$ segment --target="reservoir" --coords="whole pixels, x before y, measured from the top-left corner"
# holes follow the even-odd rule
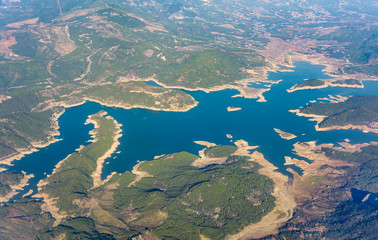
[[[273,72],[269,74],[269,79],[274,81],[283,79],[280,83],[272,85],[270,91],[263,93],[267,102],[257,102],[256,99],[232,98],[239,93],[235,90],[226,90],[208,93],[198,91],[189,93],[199,102],[198,106],[187,112],[164,112],[141,109],[135,109],[127,110],[118,108],[106,107],[96,103],[88,102],[80,106],[69,108],[59,119],[60,130],[62,140],[27,156],[18,161],[14,161],[11,170],[24,171],[28,174],[34,174],[27,187],[12,199],[19,198],[31,189],[36,190],[37,183],[51,173],[57,163],[66,157],[81,145],[89,144],[89,131],[93,129],[93,125],[83,125],[88,116],[103,110],[107,112],[118,122],[122,124],[122,132],[123,136],[119,139],[121,144],[111,158],[106,159],[103,170],[103,179],[112,172],[119,172],[130,171],[137,162],[150,160],[159,155],[181,151],[187,151],[196,155],[203,147],[192,142],[200,140],[220,144],[234,144],[230,142],[242,139],[254,146],[260,146],[256,150],[264,154],[265,158],[278,167],[280,171],[287,174],[284,157],[289,156],[299,158],[292,154],[293,144],[297,142],[316,141],[320,143],[332,143],[336,144],[348,138],[352,144],[378,140],[377,135],[373,133],[364,133],[358,130],[337,130],[322,132],[317,132],[314,127],[315,123],[303,117],[299,117],[288,111],[306,105],[309,101],[334,95],[348,96],[353,95],[378,95],[378,83],[365,81],[363,89],[342,88],[338,87],[313,90],[305,90],[289,93],[285,90],[306,79],[313,78],[330,78],[322,72],[324,66],[311,64],[306,62],[296,62],[292,72]],[[275,128],[297,135],[297,138],[290,140],[281,139],[279,135],[273,130]],[[239,111],[227,112],[229,106],[243,108]],[[226,137],[226,133],[232,135],[232,139]]]

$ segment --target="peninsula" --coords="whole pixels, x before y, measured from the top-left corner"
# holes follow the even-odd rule
[[[378,133],[378,96],[373,95],[371,96],[354,96],[342,102],[326,103],[314,103],[297,110],[291,110],[299,116],[313,118],[310,120],[318,122],[315,127],[317,131],[324,131],[338,129],[358,129],[367,132],[371,132]]]

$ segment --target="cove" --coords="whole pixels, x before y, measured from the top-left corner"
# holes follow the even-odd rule
[[[10,169],[19,171],[23,170],[28,174],[35,174],[34,178],[29,181],[29,185],[13,199],[19,198],[31,189],[36,190],[36,184],[48,174],[50,174],[57,163],[66,157],[81,145],[87,145],[90,138],[88,132],[93,129],[93,125],[83,125],[88,116],[103,109],[117,121],[122,124],[122,136],[116,153],[106,160],[103,170],[103,178],[113,172],[122,172],[131,170],[138,161],[152,160],[154,156],[181,151],[187,151],[196,155],[203,147],[192,142],[199,140],[207,141],[219,144],[232,144],[225,134],[231,134],[234,140],[244,139],[251,145],[260,146],[257,150],[264,154],[265,158],[274,164],[284,173],[289,174],[285,169],[284,156],[298,157],[292,154],[293,144],[297,142],[311,141],[315,140],[319,143],[335,143],[343,141],[347,138],[353,143],[367,142],[377,140],[377,135],[372,133],[366,133],[356,130],[336,130],[324,132],[315,132],[314,123],[303,117],[299,117],[288,111],[305,105],[310,101],[330,95],[378,95],[378,82],[364,82],[365,89],[335,88],[329,88],[314,90],[305,90],[289,93],[285,90],[307,78],[330,78],[322,72],[324,66],[311,64],[306,62],[295,62],[294,72],[273,72],[268,75],[270,80],[283,80],[277,84],[273,84],[269,92],[264,93],[267,102],[258,102],[254,99],[232,98],[239,93],[235,90],[225,90],[216,92],[206,93],[199,91],[189,93],[199,102],[198,106],[187,112],[165,112],[136,109],[127,110],[118,108],[106,107],[96,103],[90,102],[66,110],[59,120],[62,141],[57,142],[14,163]],[[299,136],[289,141],[283,139],[273,130],[274,127]],[[226,110],[230,106],[243,108],[239,111],[230,112]]]

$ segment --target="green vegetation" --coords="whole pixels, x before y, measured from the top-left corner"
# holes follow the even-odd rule
[[[58,55],[51,46],[46,47],[46,45],[45,45],[39,41],[41,37],[41,35],[35,33],[25,32],[21,32],[19,33],[15,33],[13,36],[16,38],[17,44],[11,47],[11,48],[15,54],[23,56],[33,59],[50,59],[58,57]]]
[[[185,152],[180,152],[173,154],[169,154],[155,160],[148,161],[141,164],[138,169],[142,171],[145,171],[155,176],[162,174],[169,174],[170,172],[177,171],[176,168],[184,168],[190,166],[193,162],[195,160],[199,157],[198,156]]]
[[[361,149],[362,151],[353,152],[339,151],[332,148],[323,148],[322,151],[324,151],[327,157],[329,157],[333,159],[345,160],[346,161],[359,163],[375,159],[378,155],[378,146],[374,145],[370,145],[372,146],[368,146]]]
[[[353,163],[353,165],[335,168],[345,172],[337,178],[336,182],[341,183],[319,189],[312,199],[298,204],[295,214],[293,219],[280,229],[280,233],[276,235],[267,237],[262,239],[278,239],[282,240],[287,239],[354,239],[352,238],[368,239],[376,235],[375,228],[377,221],[377,206],[378,202],[376,197],[378,182],[377,178],[378,166],[377,155],[378,157],[378,145],[371,145],[361,148],[361,151],[351,152],[342,151],[328,147],[322,148],[322,152],[325,152],[326,156],[332,159],[347,161]],[[366,191],[359,200],[355,200],[351,193],[351,189],[358,191]],[[367,201],[362,201],[368,192],[371,194]],[[324,228],[324,231],[313,231],[318,227]],[[322,165],[326,168],[331,166]]]
[[[193,52],[179,64],[175,63],[166,66],[161,69],[158,69],[157,74],[160,81],[168,85],[177,86],[182,86],[190,88],[198,88],[196,87],[207,88],[232,83],[243,78],[244,76],[240,68],[247,67],[248,64],[245,58],[236,54],[219,51],[208,50],[201,52]]]
[[[342,126],[349,124],[356,125],[362,125],[369,124],[369,122],[375,122],[378,116],[378,112],[370,111],[370,110],[363,107],[361,108],[351,109],[345,112],[342,112],[335,115],[329,117],[322,121],[319,125],[319,127]]]
[[[273,189],[273,181],[257,173],[259,167],[244,157],[236,156],[229,157],[224,165],[212,165],[201,169],[191,166],[192,162],[199,157],[185,152],[172,154],[166,155],[158,159],[142,163],[137,170],[148,172],[153,177],[146,177],[137,182],[134,186],[119,186],[114,192],[114,207],[122,211],[130,211],[128,216],[137,218],[127,224],[132,228],[140,228],[142,223],[146,224],[153,229],[153,234],[165,239],[198,239],[200,234],[213,239],[222,239],[225,235],[236,232],[250,223],[259,221],[261,217],[273,209],[274,205],[274,198],[269,194]],[[160,210],[166,212],[167,216],[158,218]],[[226,145],[220,147],[226,149]],[[181,234],[185,232],[185,237]]]
[[[73,204],[73,200],[87,197],[90,189],[93,185],[93,181],[91,174],[95,171],[97,164],[97,159],[105,154],[111,147],[113,143],[113,139],[116,133],[117,129],[116,123],[113,119],[109,119],[103,116],[104,112],[100,112],[89,117],[98,124],[99,128],[96,129],[95,137],[96,141],[86,146],[78,152],[73,153],[66,159],[64,161],[60,168],[57,169],[55,173],[46,179],[47,183],[49,183],[42,188],[42,192],[47,194],[52,198],[58,197],[57,205],[60,209],[68,212],[72,212],[76,210],[77,206]]]
[[[8,156],[12,154],[17,153],[18,149],[31,149],[34,143],[46,143],[53,139],[49,135],[53,131],[51,119],[54,113],[61,110],[60,108],[52,108],[48,105],[52,102],[50,101],[70,103],[71,101],[78,102],[84,97],[110,105],[122,106],[128,108],[136,106],[161,110],[176,111],[184,111],[189,109],[196,105],[195,99],[183,91],[151,86],[141,82],[123,83],[111,84],[87,87],[85,86],[78,87],[72,84],[62,86],[56,85],[51,88],[46,89],[40,88],[33,88],[29,90],[23,89],[7,93],[11,98],[0,104],[0,136],[0,157]],[[72,92],[76,90],[74,94]]]
[[[1,206],[0,211],[0,238],[9,240],[28,239],[35,239],[38,233],[46,231],[52,227],[53,223],[53,219],[49,213],[41,213],[41,202],[33,200],[26,199],[22,199],[11,203],[7,203]]]
[[[149,31],[145,22],[138,19],[119,7],[112,5],[99,4],[102,9],[82,15],[74,16],[69,21],[69,38],[64,34],[59,34],[55,31],[64,31],[63,27],[58,29],[54,25],[41,29],[36,29],[33,33],[25,32],[16,33],[16,37],[20,42],[10,48],[16,53],[33,59],[33,68],[35,64],[44,71],[32,71],[32,73],[25,73],[26,78],[32,78],[34,83],[49,79],[61,83],[72,82],[77,79],[87,82],[109,81],[114,82],[118,77],[127,76],[149,77],[154,75],[162,82],[168,85],[192,88],[207,88],[232,83],[245,77],[242,69],[251,66],[264,66],[264,59],[254,51],[242,49],[238,46],[224,46],[220,48],[209,48],[199,47],[199,51],[177,51],[175,47],[183,47],[189,43],[189,39],[179,39],[167,33]],[[73,40],[77,48],[68,54],[57,53],[58,49],[70,48]],[[14,87],[22,83],[12,81],[13,76],[8,75],[4,76],[4,83],[11,82]],[[15,67],[7,62],[3,68],[11,68],[11,73]],[[41,62],[35,62],[37,58]],[[21,62],[21,66],[27,65]],[[38,76],[27,76],[38,74]]]
[[[114,175],[106,184],[96,189],[90,190],[93,185],[93,180],[91,176],[96,167],[96,159],[109,149],[116,129],[114,121],[105,117],[101,112],[90,117],[99,124],[95,134],[97,141],[86,146],[77,153],[71,154],[54,173],[46,179],[47,184],[42,187],[41,192],[48,194],[50,198],[56,198],[56,206],[69,215],[55,228],[44,228],[36,233],[40,239],[48,239],[60,236],[65,233],[66,238],[112,239],[111,235],[102,232],[111,232],[114,236],[131,237],[139,233],[144,234],[148,228],[154,235],[167,239],[182,238],[182,232],[186,232],[185,239],[198,239],[200,234],[213,239],[222,239],[228,234],[235,233],[247,225],[256,222],[273,209],[274,205],[274,197],[270,194],[273,190],[273,181],[258,173],[259,165],[250,161],[247,157],[235,156],[229,156],[237,149],[232,146],[220,146],[209,149],[207,154],[216,157],[227,157],[227,161],[221,165],[212,165],[202,168],[191,166],[198,157],[192,154],[184,152],[169,154],[157,159],[139,164],[138,171],[148,172],[148,176],[138,180],[135,175],[129,172]],[[97,202],[92,208],[83,207],[90,203]]]
[[[24,175],[21,173],[17,173],[13,171],[6,171],[0,173],[0,196],[4,196],[8,194],[11,190],[11,186],[19,184],[23,178]]]
[[[128,82],[130,83],[125,83],[102,85],[90,87],[86,89],[82,92],[82,96],[91,99],[96,100],[109,105],[123,106],[129,108],[134,106],[159,109],[164,110],[179,110],[191,108],[195,103],[195,99],[183,91],[166,89],[159,87],[150,86],[142,82]]]
[[[3,115],[2,116],[10,122],[0,125],[3,130],[2,134],[4,138],[2,141],[4,141],[4,144],[15,146],[15,144],[10,144],[6,142],[13,140],[17,142],[16,138],[20,138],[25,140],[29,143],[35,141],[42,141],[46,140],[46,129],[50,129],[50,125],[49,120],[54,112],[50,110],[42,112],[22,113]]]
[[[377,159],[378,153],[378,145],[372,145],[362,148],[360,152],[352,152],[339,151],[332,148],[323,148],[322,151],[324,151],[327,157],[334,159],[349,161],[357,164],[357,167],[349,167],[348,170],[349,174],[348,186],[352,188],[356,188],[362,190],[376,193],[378,190],[378,181],[377,177],[378,169],[378,163]]]
[[[344,80],[338,80],[333,82],[336,84],[351,85],[357,85],[362,86],[362,82],[358,80],[352,79],[348,79]]]
[[[97,12],[99,14],[102,16],[106,16],[108,20],[109,20],[118,24],[122,26],[124,26],[128,28],[141,28],[146,26],[147,25],[143,22],[135,18],[131,17],[127,15],[121,11],[117,11],[116,9],[104,9]]]
[[[311,87],[315,87],[325,85],[324,80],[318,79],[309,79],[307,80],[306,80],[296,85],[295,88]]]
[[[297,208],[296,219],[289,222],[288,224],[281,228],[279,234],[275,235],[271,235],[261,239],[266,240],[274,238],[278,240],[295,239],[351,239],[355,238],[364,239],[369,239],[377,234],[375,228],[377,221],[376,207],[365,202],[363,203],[358,203],[351,201],[342,201],[337,203],[335,207],[328,212],[319,217],[315,214],[308,213],[306,214]],[[321,231],[314,231],[313,229],[320,226],[324,227],[325,230]],[[306,207],[317,206],[307,204]]]
[[[0,104],[0,129],[0,157],[4,157],[17,152],[17,149],[31,149],[34,142],[45,143],[53,138],[49,136],[49,132],[53,131],[50,120],[54,112],[53,110],[39,111],[31,111],[37,106],[41,99],[41,96],[37,94],[32,90],[24,90],[22,91],[18,91],[10,95],[12,98]]]
[[[15,39],[16,37],[17,44],[11,47],[11,48],[15,53],[19,55],[28,57],[32,58],[36,57],[38,49],[38,45],[37,42],[33,41],[32,40],[30,35],[32,34],[30,33],[17,33],[19,34],[15,34]]]
[[[99,233],[96,229],[95,223],[92,219],[84,217],[79,217],[75,218],[71,218],[67,219],[56,227],[46,232],[39,235],[38,239],[44,240],[53,239],[63,235],[65,239],[80,239],[107,240],[111,240],[115,239],[111,234],[103,233]]]
[[[112,137],[116,128],[113,121],[107,118],[101,112],[90,117],[99,124],[95,135],[97,141],[86,146],[77,153],[70,155],[56,171],[46,179],[47,184],[43,186],[41,192],[48,194],[50,198],[56,198],[56,206],[68,214],[59,225],[52,227],[52,220],[50,214],[39,215],[41,207],[40,203],[23,200],[18,207],[24,207],[25,216],[33,215],[33,221],[27,231],[32,236],[38,236],[38,239],[49,239],[61,236],[71,239],[103,239],[128,238],[140,234],[144,235],[148,231],[161,238],[168,239],[199,239],[200,234],[213,239],[222,239],[228,234],[236,233],[245,226],[258,221],[274,208],[274,198],[271,194],[274,186],[272,180],[258,173],[260,166],[253,162],[249,161],[248,157],[229,156],[235,151],[235,147],[227,146],[212,147],[211,154],[227,157],[227,161],[220,165],[212,165],[202,168],[191,166],[198,157],[192,154],[184,152],[169,154],[154,160],[141,163],[137,170],[149,173],[144,177],[138,180],[134,174],[127,172],[113,175],[107,183],[95,189],[90,190],[93,185],[91,175],[96,166],[96,159],[110,147]],[[0,229],[0,235],[24,226],[25,221],[21,219],[13,225],[9,225],[6,231]],[[0,221],[1,226],[13,221],[9,216],[8,207],[1,210],[0,214],[4,216]]]
[[[167,206],[168,217],[166,221],[153,232],[161,238],[172,239],[178,239],[183,237],[182,232],[187,233],[184,239],[197,239],[199,233],[212,239],[223,239],[225,235],[237,232],[244,226],[254,222],[258,222],[265,214],[273,209],[274,205],[274,198],[269,194],[273,189],[273,184],[271,180],[258,174],[256,166],[242,157],[234,156],[236,157],[230,157],[224,165],[214,165],[203,168],[204,169],[193,170],[183,176],[178,176],[168,182],[174,181],[175,185],[179,182],[187,183],[183,186],[174,191],[175,200],[170,202]],[[162,176],[160,175],[155,178],[163,180]],[[169,183],[168,189],[172,189]]]
[[[3,63],[0,63],[0,89],[7,89],[12,87],[23,86],[34,86],[42,82],[46,82],[44,81],[52,76],[46,71],[47,63],[37,60],[32,60],[33,61]]]
[[[211,147],[206,149],[205,152],[204,152],[207,157],[214,158],[226,157],[230,155],[236,151],[237,149],[237,147],[228,145],[219,145],[217,146]]]
[[[368,239],[372,236],[376,235],[375,228],[377,221],[376,211],[376,207],[372,206],[368,204],[360,204],[350,201],[346,201],[340,203],[327,219],[328,231],[325,235],[325,238],[332,239],[347,239],[352,237],[351,234],[358,232],[359,238],[364,239]]]
[[[152,76],[164,84],[189,88],[208,88],[234,83],[249,76],[242,70],[265,66],[285,58],[277,55],[285,46],[268,46],[269,41],[279,38],[286,41],[292,53],[325,55],[333,66],[340,66],[336,74],[360,73],[377,76],[376,9],[374,1],[345,2],[315,1],[303,0],[301,4],[289,3],[283,5],[274,1],[174,1],[68,0],[62,1],[46,0],[13,1],[5,0],[1,3],[0,25],[2,29],[0,56],[0,94],[13,97],[0,104],[0,158],[15,153],[21,148],[30,149],[34,142],[45,142],[51,139],[48,135],[51,130],[51,115],[58,110],[53,104],[80,102],[82,96],[111,104],[140,105],[164,110],[184,108],[193,104],[194,100],[183,92],[151,87],[142,83],[117,83],[120,78],[134,79]],[[163,238],[183,238],[179,233],[185,232],[188,238],[199,239],[199,233],[216,240],[258,219],[273,207],[270,192],[273,184],[257,173],[258,167],[241,157],[228,157],[236,148],[229,146],[219,146],[205,150],[208,157],[225,157],[229,159],[224,165],[215,165],[200,169],[190,166],[197,156],[186,153],[177,153],[140,165],[140,169],[153,175],[131,184],[137,177],[129,172],[114,175],[107,184],[91,191],[92,180],[90,175],[95,168],[95,159],[110,146],[109,132],[101,140],[86,147],[82,152],[71,155],[61,169],[48,179],[49,183],[43,190],[57,199],[58,207],[74,214],[53,229],[51,215],[40,216],[40,203],[28,201],[5,205],[1,210],[0,238],[26,239],[36,236],[40,239],[58,237],[64,232],[67,238],[112,238],[106,232],[125,239],[149,231]],[[370,97],[353,97],[344,103],[332,104],[313,104],[300,111],[329,116],[318,125],[322,127],[351,124],[377,127],[377,99]],[[327,215],[334,225],[326,225],[323,237],[337,238],[370,237],[377,216],[370,209],[362,213],[340,204],[333,218]],[[348,186],[373,190],[375,185],[375,150],[369,154],[365,148],[363,155],[334,153],[334,156],[354,159],[362,164],[351,176],[362,176],[365,180],[350,181]],[[7,24],[39,17],[36,26],[5,27]],[[312,79],[296,85],[300,87],[325,85],[322,80]],[[350,79],[334,83],[349,85],[362,85],[358,80]],[[92,207],[90,211],[76,205],[78,199]],[[360,217],[355,226],[348,220],[351,215]],[[352,236],[340,233],[357,231],[362,231]],[[67,25],[69,34],[61,33]],[[318,225],[311,225],[312,229],[319,229]],[[108,129],[113,128],[107,123],[103,123]],[[334,58],[341,59],[336,64]],[[287,237],[302,236],[294,234]],[[7,191],[6,182],[3,191]]]
[[[341,52],[336,51],[334,52],[331,51],[331,56],[337,58],[343,58],[347,57],[349,61],[355,64],[344,69],[345,73],[349,73],[364,72],[373,75],[377,75],[376,63],[371,64],[372,61],[377,57],[375,41],[376,41],[376,34],[378,30],[377,26],[376,26],[369,30],[362,27],[364,23],[360,23],[358,24],[350,24],[341,27],[336,31],[332,33],[321,36],[317,39],[326,40],[336,40],[337,42],[344,43],[353,42],[354,44],[349,45]]]
[[[53,65],[51,66],[51,70],[57,77],[56,81],[65,82],[72,81],[75,79],[80,77],[86,70],[88,66],[87,60],[86,59],[90,54],[87,50],[83,49],[77,49],[75,50],[69,54],[53,62]]]
[[[350,124],[355,125],[368,125],[373,123],[377,121],[378,117],[378,96],[353,96],[344,102],[336,103],[316,103],[312,104],[300,109],[301,113],[321,115],[329,116],[319,123],[319,127],[342,126]]]

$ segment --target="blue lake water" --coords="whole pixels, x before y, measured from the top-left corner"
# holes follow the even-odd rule
[[[189,92],[199,103],[197,107],[187,112],[163,112],[140,109],[125,110],[125,109],[106,107],[90,102],[69,109],[60,117],[59,122],[62,141],[57,142],[14,163],[10,169],[24,171],[35,176],[27,187],[14,198],[18,198],[31,189],[35,190],[37,182],[53,171],[54,166],[81,145],[87,145],[90,138],[88,132],[93,129],[93,125],[83,125],[88,116],[104,109],[122,125],[123,135],[120,139],[120,145],[114,155],[107,160],[103,170],[103,178],[112,172],[123,172],[131,169],[139,161],[150,160],[159,155],[181,151],[186,151],[196,154],[204,147],[192,143],[198,140],[208,141],[218,144],[232,144],[225,134],[231,134],[234,140],[244,139],[251,145],[256,145],[260,146],[257,150],[263,153],[265,157],[283,172],[288,174],[284,165],[284,156],[292,156],[293,143],[316,140],[320,143],[335,143],[340,142],[347,138],[353,143],[368,142],[378,139],[377,134],[363,132],[356,130],[338,130],[323,132],[317,132],[314,127],[315,123],[289,112],[290,109],[296,109],[312,100],[330,95],[361,95],[378,94],[378,82],[364,82],[365,89],[337,88],[328,88],[316,90],[306,90],[287,93],[286,89],[308,78],[330,78],[321,71],[325,68],[319,65],[312,65],[306,62],[296,62],[294,72],[278,72],[269,74],[269,80],[284,80],[277,84],[273,84],[269,92],[263,93],[268,102],[256,102],[257,99],[231,98],[239,92],[235,90],[227,90],[209,93],[199,92]],[[277,128],[296,135],[299,137],[289,141],[280,138],[273,128]],[[230,112],[226,110],[230,106],[243,108],[239,111]]]

